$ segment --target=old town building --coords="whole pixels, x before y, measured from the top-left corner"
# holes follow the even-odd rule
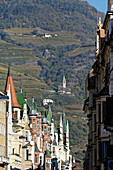
[[[88,143],[88,147],[86,153],[84,165],[84,169],[95,170],[108,170],[112,169],[113,165],[113,0],[108,0],[108,10],[105,17],[103,24],[101,22],[101,18],[99,18],[99,22],[97,25],[97,35],[96,50],[95,61],[92,67],[92,69],[88,75],[86,82],[86,98],[84,106],[84,110],[88,115],[89,123],[88,121],[89,128]]]
[[[1,169],[5,170],[9,163],[8,152],[8,147],[7,149],[8,143],[8,139],[7,141],[8,137],[7,135],[8,119],[8,98],[9,100],[8,96],[4,95],[1,91],[0,93],[0,170],[3,170]]]
[[[8,72],[6,82],[5,91],[5,95],[0,91],[0,152],[0,169],[4,169],[7,168],[8,170],[12,169],[19,170],[38,169],[49,170],[62,170],[67,169],[72,170],[72,156],[70,155],[69,142],[69,124],[65,117],[65,113],[60,115],[60,123],[58,127],[55,127],[54,120],[52,117],[51,107],[49,107],[48,111],[44,112],[40,112],[37,107],[33,96],[31,105],[29,105],[27,100],[24,96],[22,90],[22,86],[19,94],[16,98],[16,95],[12,77],[11,74],[10,67],[9,65]]]

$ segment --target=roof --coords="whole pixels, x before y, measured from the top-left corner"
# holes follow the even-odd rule
[[[48,149],[46,149],[46,157],[51,157],[50,153]]]
[[[48,112],[47,118],[50,122],[51,124],[52,122],[52,111],[50,109]]]
[[[35,141],[35,152],[40,152],[40,151]]]
[[[63,81],[66,81],[65,76],[63,76]]]
[[[25,128],[25,130],[30,130],[30,128],[26,123]]]
[[[66,122],[65,113],[63,113],[63,133],[66,133]]]
[[[0,96],[4,96],[5,94],[0,91]]]
[[[90,78],[94,76],[94,69],[92,69],[89,74]]]
[[[18,104],[21,106],[23,112],[24,102],[24,97],[23,93],[20,93],[17,97]]]
[[[57,133],[58,132],[55,127],[55,124],[54,126],[54,132]]]
[[[9,97],[4,95],[5,96],[0,96],[0,99],[9,99]]]
[[[21,108],[22,107],[18,104],[16,95],[13,82],[10,71],[10,67],[9,65],[8,71],[6,83],[5,90],[6,94],[8,92],[9,86],[10,85],[11,101],[12,108],[13,107],[17,107]]]

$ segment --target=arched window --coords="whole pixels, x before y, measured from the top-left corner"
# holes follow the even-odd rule
[[[21,153],[21,145],[19,145],[19,156]]]
[[[42,156],[40,156],[40,165],[42,165]]]

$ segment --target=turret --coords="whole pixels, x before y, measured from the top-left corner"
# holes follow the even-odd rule
[[[62,114],[60,114],[60,142],[63,146],[63,127]]]
[[[66,145],[66,130],[67,132],[66,126],[66,122],[65,113],[63,111],[63,144]]]
[[[6,95],[7,93],[9,88],[9,84],[10,86],[11,100],[11,104],[13,108],[20,108],[20,106],[17,101],[17,99],[14,87],[13,81],[10,70],[10,65],[8,68],[8,72],[6,81],[5,90]]]
[[[66,135],[66,144],[69,143],[69,123],[67,119],[67,124],[66,127],[67,127],[66,130],[67,128]]]

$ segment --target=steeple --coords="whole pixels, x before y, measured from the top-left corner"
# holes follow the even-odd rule
[[[67,124],[66,128],[67,126],[66,137],[66,143],[69,143],[69,123],[67,119]]]
[[[8,75],[6,76],[11,76],[10,68],[10,64],[9,63],[8,71]]]
[[[65,113],[63,111],[63,133],[67,134],[66,133],[66,122]]]
[[[51,124],[52,120],[52,116],[51,105],[49,103],[49,109],[48,113],[47,118],[50,122]]]
[[[32,103],[34,103],[34,95],[32,98]]]
[[[18,104],[16,95],[13,82],[11,75],[10,69],[10,65],[9,65],[8,69],[7,80],[6,78],[5,92],[7,94],[9,87],[10,84],[10,89],[11,99],[11,103],[12,107],[19,108],[20,108],[20,105]]]
[[[34,109],[36,109],[36,105],[34,99],[34,95],[32,98],[32,103],[31,107]]]
[[[18,104],[21,106],[22,112],[24,109],[24,96],[22,92],[22,85],[20,88],[20,92],[18,96],[17,97]]]
[[[20,93],[22,93],[22,85],[20,88]]]

